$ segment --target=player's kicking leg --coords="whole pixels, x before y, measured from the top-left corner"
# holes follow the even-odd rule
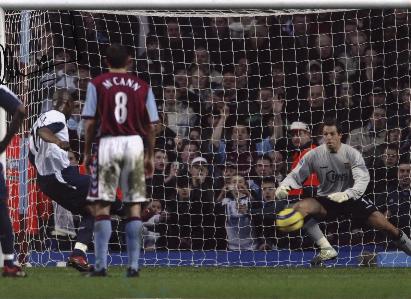
[[[376,211],[371,214],[368,218],[367,222],[374,228],[383,232],[391,238],[393,242],[396,246],[407,254],[411,256],[411,241],[407,235],[399,229],[397,228],[386,219],[382,213]]]
[[[338,254],[337,252],[331,245],[319,227],[317,221],[313,218],[309,218],[308,214],[309,215],[316,215],[321,217],[325,217],[327,213],[323,206],[316,200],[312,198],[306,198],[295,204],[293,208],[301,212],[306,218],[304,225],[304,229],[309,236],[315,243],[320,249],[320,251],[310,262],[312,266],[320,266],[326,261],[332,260],[336,258]]]

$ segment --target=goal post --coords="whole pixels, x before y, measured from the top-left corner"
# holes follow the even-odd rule
[[[5,8],[4,21],[0,10],[0,44],[9,49],[6,65],[4,52],[0,72],[4,81],[25,103],[29,115],[3,163],[8,167],[13,225],[20,250],[26,255],[21,261],[37,265],[55,265],[64,260],[72,248],[78,221],[76,216],[56,209],[37,189],[34,176],[27,157],[27,137],[39,114],[49,109],[55,87],[70,89],[80,110],[84,102],[86,84],[89,80],[107,69],[104,60],[104,51],[109,44],[119,42],[129,47],[133,64],[129,69],[148,81],[152,87],[167,131],[160,131],[161,147],[157,153],[164,163],[159,165],[159,182],[150,181],[149,195],[169,216],[159,215],[146,225],[143,265],[306,266],[318,249],[303,231],[287,234],[277,232],[270,214],[261,212],[264,206],[262,185],[266,176],[281,181],[290,169],[294,153],[298,151],[292,143],[291,123],[304,121],[309,125],[313,143],[320,144],[322,140],[317,131],[323,116],[331,110],[344,127],[347,138],[359,133],[355,129],[368,126],[374,103],[383,94],[389,95],[386,133],[405,132],[410,112],[391,108],[402,99],[410,85],[410,2],[401,0],[385,1],[262,1],[221,0],[132,2],[128,1],[41,1],[0,0],[0,7]],[[340,256],[330,265],[345,266],[377,263],[376,257],[379,252],[386,254],[377,262],[383,266],[411,264],[401,254],[388,252],[395,250],[385,238],[371,229],[359,227],[355,221],[339,219],[319,224],[333,246],[340,250]],[[230,212],[239,208],[219,196],[224,186],[230,186],[229,171],[243,176],[253,199],[247,202],[247,216],[242,218],[239,212],[229,221]],[[375,181],[370,195],[382,209],[387,205],[388,191],[379,189],[382,185],[381,168],[392,175],[394,166],[377,164],[395,153],[376,152],[366,157],[370,172]],[[197,154],[208,161],[209,184],[201,193],[201,203],[195,202],[196,198],[185,199],[184,189],[194,189],[191,177],[192,164]],[[110,249],[111,263],[123,265],[125,261],[123,223],[115,216]],[[68,123],[76,153],[82,155],[82,129],[78,109]],[[368,144],[386,152],[386,142],[374,139]],[[4,133],[9,119],[4,113],[0,115],[0,134]],[[218,127],[217,120],[225,109],[232,115]],[[180,197],[196,204],[187,207],[177,201]],[[169,180],[173,166],[178,168],[177,175]],[[367,145],[363,141],[356,145],[365,151]],[[321,85],[325,89],[315,96],[316,88]],[[399,8],[407,17],[396,16]],[[397,217],[399,222],[402,216],[411,218],[410,212]],[[266,107],[269,100],[276,108]],[[224,148],[227,156],[218,156]]]

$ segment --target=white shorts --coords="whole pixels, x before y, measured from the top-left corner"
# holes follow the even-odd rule
[[[118,186],[121,189],[123,202],[143,202],[147,201],[145,195],[146,189],[144,169],[144,146],[141,136],[137,135],[131,136],[113,136],[101,138],[98,147],[98,153],[92,168],[91,184],[89,194],[87,199],[90,201],[100,200],[114,202],[116,197]]]

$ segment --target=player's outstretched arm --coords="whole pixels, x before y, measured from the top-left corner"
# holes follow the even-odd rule
[[[0,143],[0,155],[5,150],[13,137],[19,129],[26,115],[25,109],[23,104],[20,104],[17,108],[13,116],[11,123],[7,132],[4,138]]]

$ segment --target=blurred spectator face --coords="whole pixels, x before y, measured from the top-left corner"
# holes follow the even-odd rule
[[[316,48],[319,52],[319,56],[321,60],[325,60],[331,57],[332,57],[332,50],[333,50],[332,46],[332,42],[330,36],[327,34],[323,34],[318,37],[317,38],[316,44],[317,48]]]
[[[322,80],[322,76],[321,67],[319,64],[312,64],[309,68],[307,74],[307,78],[309,81],[311,85],[321,84]]]
[[[239,175],[234,175],[236,176],[231,177],[229,189],[234,193],[242,193],[241,190],[248,189],[248,187],[244,177],[243,177]]]
[[[338,106],[343,108],[347,108],[351,107],[354,103],[353,102],[353,96],[354,92],[352,84],[348,82],[345,82],[341,84],[339,88],[339,95],[337,98],[337,104]]]
[[[188,143],[190,144],[186,144],[182,150],[181,155],[181,159],[183,163],[188,163],[190,164],[193,159],[198,156],[198,148],[196,144],[194,143]]]
[[[79,89],[84,91],[87,90],[87,87],[91,77],[90,74],[89,70],[84,68],[79,68],[78,71],[78,83]]]
[[[235,66],[235,74],[236,76],[240,76],[248,74],[248,70],[249,71],[247,58],[244,57],[239,59],[237,64]]]
[[[411,165],[407,163],[401,163],[398,168],[398,178],[399,186],[403,189],[410,189],[411,185],[411,177],[410,179],[411,171]]]
[[[176,90],[174,86],[169,85],[164,87],[164,100],[166,103],[171,102],[171,103],[176,101]]]
[[[377,91],[379,92],[377,93],[371,93],[368,98],[369,104],[373,106],[384,105],[386,101],[385,94],[385,93]]]
[[[211,18],[210,22],[210,26],[211,28],[215,33],[218,37],[224,37],[228,36],[229,32],[228,22],[228,18],[221,17],[217,17],[215,18]]]
[[[158,200],[154,200],[152,201],[151,201],[148,207],[151,211],[152,211],[157,215],[161,213],[162,211],[162,206],[160,201]]]
[[[234,144],[236,144],[240,146],[244,146],[247,145],[250,139],[250,135],[247,127],[242,125],[236,125],[238,126],[234,126],[233,129],[231,138]]]
[[[329,74],[329,81],[333,83],[334,84],[341,84],[345,79],[345,70],[342,66],[337,64],[334,68]]]
[[[232,179],[230,178],[236,175],[237,175],[237,170],[235,166],[236,165],[231,164],[229,165],[225,165],[223,172],[223,177],[227,180]]]
[[[378,52],[374,49],[367,49],[365,52],[364,57],[364,61],[366,66],[375,67],[381,64],[381,57],[380,57]]]
[[[293,27],[295,36],[305,35],[307,33],[309,24],[311,20],[309,15],[293,15],[292,18]]]
[[[187,186],[188,187],[177,187],[177,193],[179,197],[179,200],[189,200],[190,196],[191,189]]]
[[[236,80],[235,75],[231,72],[226,72],[228,73],[224,73],[223,78],[223,86],[225,90],[234,90],[236,87]]]
[[[208,64],[209,62],[209,58],[208,51],[204,48],[200,47],[195,50],[195,63],[200,64]]]
[[[70,166],[78,166],[78,161],[75,155],[72,151],[68,151],[68,158],[70,162]]]
[[[178,88],[188,88],[190,83],[189,80],[189,76],[187,75],[187,71],[183,69],[179,69],[181,70],[176,71],[174,78],[175,81]]]
[[[264,88],[259,91],[260,108],[262,113],[267,113],[272,112],[274,98],[273,91],[271,88]]]
[[[349,43],[351,50],[351,55],[354,56],[364,56],[364,53],[367,46],[367,36],[362,32],[354,32],[349,35]]]
[[[304,130],[292,130],[291,133],[292,138],[291,139],[292,143],[296,148],[300,148],[304,146],[309,142],[311,141],[311,134],[308,132]]]
[[[385,42],[395,40],[396,38],[396,34],[397,30],[395,26],[393,25],[388,25],[388,27],[385,27],[383,30],[383,37]]]
[[[257,25],[251,26],[250,31],[250,38],[249,40],[251,44],[251,47],[255,49],[260,49],[264,48],[268,40],[269,35],[268,26],[264,25]]]
[[[258,159],[256,164],[255,167],[255,171],[257,175],[257,176],[262,177],[271,176],[273,173],[272,164],[271,166],[271,161],[266,159]]]
[[[391,129],[388,133],[388,143],[399,143],[401,140],[401,129],[399,128],[393,128],[395,129]]]
[[[37,57],[41,57],[44,55],[48,56],[48,59],[51,59],[52,55],[53,45],[53,34],[50,30],[46,30],[46,28],[42,27],[33,30],[36,32],[37,30],[41,30],[42,32],[37,34],[39,34],[39,41],[38,45],[40,46],[39,52],[37,53]],[[12,42],[8,43],[11,44],[11,43]]]
[[[193,141],[200,141],[201,137],[200,131],[196,129],[197,130],[191,129],[189,135],[189,139]]]
[[[273,84],[276,86],[282,86],[286,83],[284,83],[285,77],[284,71],[282,67],[280,66],[273,66],[272,71],[272,76]]]
[[[156,171],[161,172],[161,173],[165,171],[165,168],[166,164],[168,161],[167,155],[162,151],[156,151],[154,154],[154,167]]]
[[[406,87],[401,93],[401,101],[404,107],[409,109],[411,106],[411,89],[410,87]]]
[[[276,188],[274,183],[272,182],[263,182],[261,186],[263,198],[264,201],[266,202],[275,200],[275,194]]]
[[[150,42],[146,44],[146,48],[147,56],[150,60],[159,60],[160,56],[160,52],[159,45],[158,41],[150,41]]]
[[[167,23],[167,34],[169,38],[174,39],[179,39],[180,37],[180,31],[178,23],[174,22],[171,22]]]
[[[195,89],[204,89],[209,88],[209,77],[204,73],[202,69],[198,68],[197,68],[192,72],[191,79],[192,87]]]
[[[273,162],[274,169],[274,173],[281,172],[282,172],[285,166],[285,163],[284,158],[281,152],[279,151],[273,151],[270,155]]]
[[[385,129],[386,125],[386,113],[385,109],[376,107],[373,112],[371,116],[370,120],[374,129],[376,130],[380,130]]]
[[[388,167],[394,167],[397,165],[399,157],[398,158],[398,153],[396,150],[388,148],[387,147],[384,151],[383,156],[383,161],[385,166]]]
[[[199,163],[194,163],[190,168],[190,173],[191,177],[195,179],[200,177],[201,176],[208,176],[208,168],[206,164],[201,163],[197,162]]]
[[[323,86],[321,85],[317,85],[313,86],[310,86],[309,93],[308,101],[311,107],[314,108],[323,108],[324,100],[323,94],[324,90]]]

